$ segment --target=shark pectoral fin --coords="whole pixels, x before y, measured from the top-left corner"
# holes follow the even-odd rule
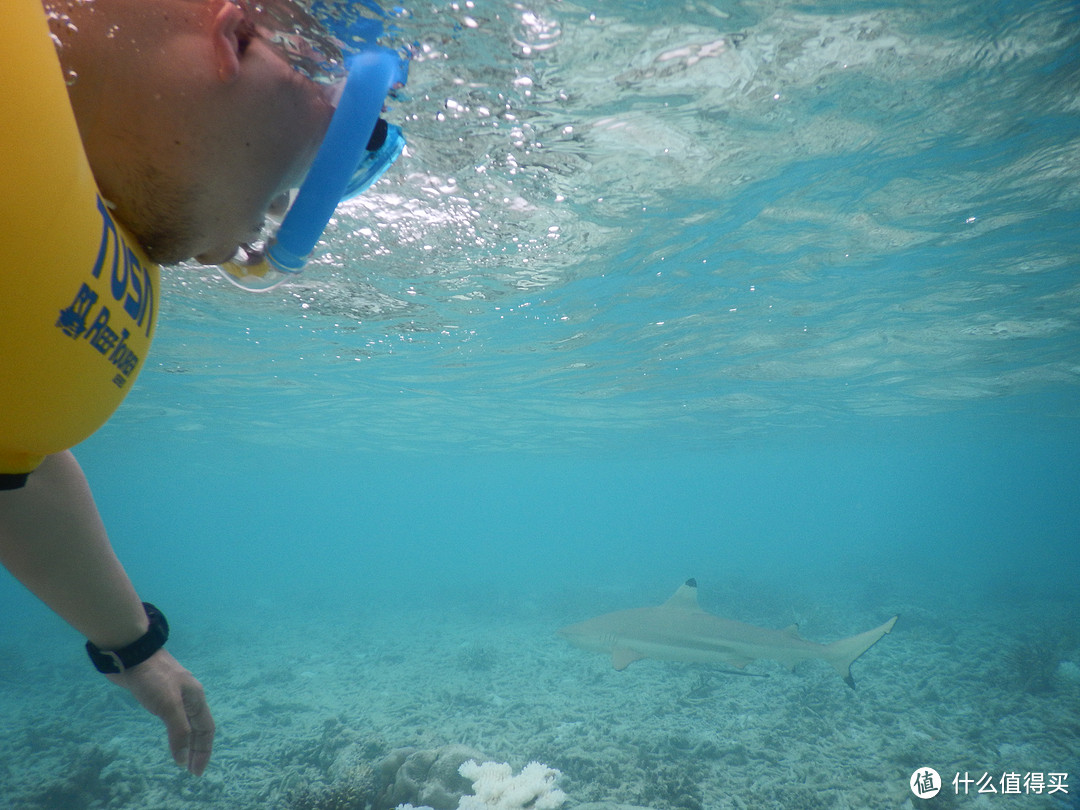
[[[612,663],[614,668],[619,671],[625,669],[629,664],[646,657],[646,656],[630,648],[624,647],[614,647],[612,650]]]

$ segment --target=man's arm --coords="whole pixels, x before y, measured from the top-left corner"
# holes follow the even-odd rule
[[[147,631],[148,621],[140,599],[112,549],[83,472],[69,451],[48,457],[32,475],[22,489],[0,492],[0,563],[67,622],[101,649],[117,649],[130,643]],[[200,683],[163,648],[144,662],[119,675],[107,676],[115,683],[130,690],[145,708],[166,722],[171,752],[178,765],[201,775],[210,758],[214,726]]]

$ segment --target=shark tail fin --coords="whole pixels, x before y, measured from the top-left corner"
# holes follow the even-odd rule
[[[899,616],[894,616],[882,625],[872,630],[825,645],[826,649],[825,658],[839,673],[850,687],[854,689],[855,685],[850,672],[850,665],[884,635],[890,633]]]

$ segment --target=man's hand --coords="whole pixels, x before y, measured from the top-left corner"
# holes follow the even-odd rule
[[[129,690],[142,706],[165,722],[172,756],[178,765],[196,775],[203,773],[210,759],[215,727],[201,684],[165,650],[160,649],[144,662],[122,673],[106,675],[112,682]]]

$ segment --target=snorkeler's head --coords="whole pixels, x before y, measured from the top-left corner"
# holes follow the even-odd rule
[[[346,69],[339,49],[301,8],[286,0],[255,3],[220,0],[94,0],[57,4],[50,15],[65,71],[71,78],[69,92],[89,161],[100,189],[116,215],[156,261],[164,263],[195,257],[206,263],[226,262],[242,244],[255,239],[274,200],[302,182],[335,112],[335,86]]]

